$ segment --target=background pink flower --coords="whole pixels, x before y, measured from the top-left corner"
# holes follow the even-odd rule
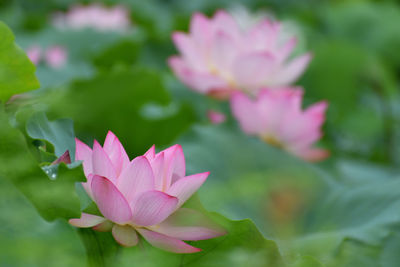
[[[309,62],[311,57],[308,53],[292,59],[288,59],[296,45],[297,40],[293,37],[282,43],[282,36],[281,24],[275,21],[263,20],[248,29],[242,29],[229,13],[218,11],[211,20],[199,13],[194,14],[192,18],[189,33],[175,32],[172,37],[175,44],[181,55],[169,58],[169,64],[179,79],[189,87],[201,93],[207,94],[221,98],[227,98],[233,90],[240,90],[255,95],[261,87],[277,88],[291,84],[302,74]]]
[[[28,57],[31,61],[33,63],[36,65],[40,62],[41,57],[42,53],[42,50],[40,46],[36,45],[31,45],[26,51],[26,53]]]
[[[226,121],[226,115],[220,112],[215,111],[213,110],[209,110],[207,113],[207,115],[212,124],[218,124],[222,123]]]
[[[315,161],[324,159],[329,155],[328,151],[311,146],[322,137],[321,127],[325,119],[325,112],[328,104],[324,101],[315,104],[303,111],[301,108],[303,92],[301,89],[284,88],[280,90],[262,89],[255,100],[240,92],[235,92],[231,99],[231,105],[233,114],[238,121],[243,131],[250,135],[257,135],[263,140],[268,143],[282,148],[293,154],[306,160]]]
[[[64,47],[60,46],[52,46],[48,48],[47,48],[45,52],[45,58],[46,62],[50,67],[55,68],[60,68],[64,66],[67,60],[67,51]]]
[[[204,182],[208,176],[209,172],[185,176],[185,159],[181,146],[175,145],[156,154],[154,145],[146,154],[130,161],[123,147],[115,135],[109,131],[103,147],[95,140],[93,149],[76,139],[76,160],[83,160],[83,166],[87,182],[82,184],[88,194],[98,206],[102,216],[83,213],[80,219],[71,219],[70,223],[77,227],[91,227],[99,231],[111,231],[116,241],[124,246],[135,246],[138,242],[138,233],[154,246],[165,250],[177,253],[193,253],[201,250],[183,242],[182,240],[200,240],[212,238],[224,234],[223,230],[213,224],[203,215],[197,211],[181,207]]]
[[[74,6],[65,14],[59,13],[54,16],[53,23],[57,28],[66,29],[66,28],[73,29],[77,29],[92,28],[99,31],[123,31],[129,28],[131,24],[130,19],[129,10],[122,6],[106,7],[100,4],[93,4],[86,6],[78,5]]]

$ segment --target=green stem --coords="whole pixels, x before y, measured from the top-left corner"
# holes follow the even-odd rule
[[[109,258],[115,258],[117,250],[117,246],[116,246],[114,241],[105,233],[100,233],[96,232],[91,229],[79,228],[78,232],[86,249],[87,259],[87,267],[105,267],[112,266],[113,261]]]
[[[373,88],[379,98],[383,114],[383,120],[384,144],[386,157],[389,162],[393,163],[395,151],[394,150],[394,137],[395,139],[394,130],[394,113],[392,109],[389,96],[387,96],[383,88],[378,84],[373,84]]]

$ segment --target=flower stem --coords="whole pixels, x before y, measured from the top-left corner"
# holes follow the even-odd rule
[[[109,258],[115,258],[117,250],[115,243],[107,234],[110,233],[100,233],[96,232],[91,229],[80,228],[78,231],[86,250],[87,258],[87,267],[105,267],[112,266],[113,261]]]

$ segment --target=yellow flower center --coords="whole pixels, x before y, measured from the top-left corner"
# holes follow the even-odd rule
[[[262,140],[267,143],[273,146],[280,148],[284,148],[284,144],[279,140],[273,136],[269,135],[265,135],[261,137]]]

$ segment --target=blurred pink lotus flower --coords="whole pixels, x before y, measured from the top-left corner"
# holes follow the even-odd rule
[[[213,110],[209,110],[207,113],[207,115],[212,124],[220,124],[224,122],[225,122],[226,118],[225,114]]]
[[[26,54],[33,64],[37,65],[40,61],[41,60],[42,50],[40,46],[36,45],[32,45],[26,50]]]
[[[92,28],[99,31],[123,31],[129,28],[130,24],[130,19],[129,10],[122,6],[106,7],[100,4],[93,4],[86,6],[78,5],[74,6],[65,14],[59,13],[54,16],[53,23],[57,28],[64,29],[74,29],[78,30],[86,28]]]
[[[64,66],[67,60],[67,51],[64,47],[60,46],[52,46],[48,48],[47,48],[45,52],[45,58],[46,62],[50,67],[55,68],[60,68]]]
[[[193,15],[191,22],[189,34],[178,32],[173,33],[172,38],[181,54],[180,56],[173,56],[169,58],[169,65],[184,84],[200,93],[207,94],[220,99],[227,99],[233,91],[238,90],[254,95],[263,87],[278,88],[292,84],[304,71],[311,58],[309,52],[293,59],[288,59],[296,45],[297,40],[293,37],[282,43],[282,36],[281,23],[265,19],[248,29],[242,29],[229,13],[218,11],[211,20],[199,13]]]
[[[241,92],[234,92],[231,98],[231,106],[234,117],[238,120],[240,125],[244,132],[250,135],[256,135],[266,142],[281,148],[301,158],[311,161],[316,161],[321,160],[329,156],[329,152],[326,150],[312,147],[313,143],[319,140],[322,136],[321,127],[325,119],[325,112],[328,104],[324,101],[315,104],[303,111],[301,108],[303,92],[301,89],[282,88],[281,90],[276,90],[264,89],[260,91],[257,98],[253,99]]]
[[[88,194],[97,205],[103,216],[82,213],[81,218],[69,220],[70,224],[77,227],[91,227],[99,231],[111,231],[116,241],[123,246],[135,246],[138,242],[138,234],[154,246],[174,253],[193,253],[202,250],[189,245],[181,240],[201,240],[216,237],[224,234],[223,230],[209,221],[206,217],[197,211],[181,207],[204,182],[208,176],[208,172],[185,176],[185,159],[181,146],[175,145],[156,154],[154,146],[142,156],[137,157],[130,161],[121,143],[113,133],[109,131],[103,147],[95,140],[93,150],[76,138],[76,159],[83,161],[83,166],[87,182],[82,184]]]

